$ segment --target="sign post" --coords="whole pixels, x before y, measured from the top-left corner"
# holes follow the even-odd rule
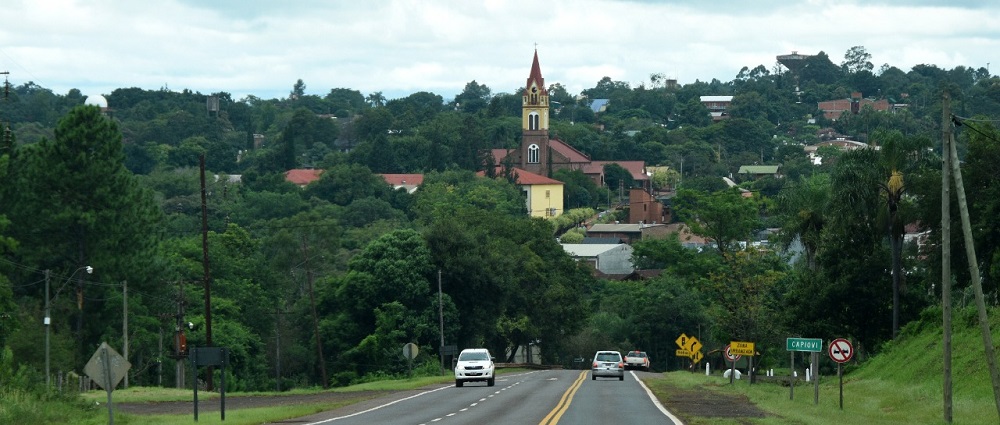
[[[114,425],[112,403],[112,393],[115,387],[120,383],[127,373],[131,366],[129,362],[105,342],[103,342],[85,366],[84,371],[96,384],[105,389],[107,393],[109,421],[110,425]]]
[[[406,343],[403,347],[403,356],[407,359],[408,365],[408,378],[412,377],[412,363],[413,359],[418,355],[419,350],[417,345],[413,343]]]
[[[795,370],[794,364],[795,354],[796,351],[802,351],[816,353],[822,351],[822,339],[814,338],[786,338],[786,349],[790,352],[791,358],[790,367],[791,365],[790,386],[790,400],[793,400],[794,394]]]
[[[730,384],[734,384],[735,372],[736,374],[735,367],[736,362],[741,358],[741,355],[734,353],[731,348],[731,344],[725,346],[724,351],[725,357],[731,362],[730,379]]]
[[[744,355],[748,356],[748,381],[752,386],[753,380],[753,359],[755,352],[755,343],[751,342],[731,341],[730,345],[730,351],[737,355]]]
[[[839,338],[832,341],[828,347],[828,353],[832,360],[838,363],[839,393],[840,402],[839,400],[840,409],[843,410],[843,389],[842,368],[842,364],[851,360],[854,352],[853,347],[849,341],[843,338]]]

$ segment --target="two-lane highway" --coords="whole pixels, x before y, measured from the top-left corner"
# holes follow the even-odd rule
[[[606,378],[591,379],[589,371],[569,370],[552,370],[498,375],[495,387],[489,387],[484,383],[470,383],[461,388],[451,385],[429,388],[401,398],[387,399],[363,409],[341,409],[297,419],[293,422],[313,425],[328,424],[398,424],[402,425],[459,424],[486,424],[503,423],[548,425],[563,424],[648,423],[678,423],[655,401],[633,373],[627,373],[624,381]]]

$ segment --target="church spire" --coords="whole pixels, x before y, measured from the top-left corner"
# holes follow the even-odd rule
[[[542,76],[538,59],[537,47],[534,53],[533,61],[529,75],[526,82],[525,93],[527,96],[533,86],[538,88],[541,93],[547,96],[548,94],[545,88],[544,79]]]

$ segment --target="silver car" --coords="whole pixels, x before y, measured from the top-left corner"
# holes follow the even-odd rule
[[[617,377],[620,381],[624,380],[624,363],[621,354],[616,351],[598,351],[595,356],[592,363],[592,380],[596,380],[598,376],[605,377]]]

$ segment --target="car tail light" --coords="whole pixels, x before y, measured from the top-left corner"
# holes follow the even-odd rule
[[[595,361],[594,363],[593,361],[592,367],[594,368],[598,367],[598,363]]]
[[[618,368],[623,368],[624,366],[623,367],[623,362],[619,362],[618,364]]]

